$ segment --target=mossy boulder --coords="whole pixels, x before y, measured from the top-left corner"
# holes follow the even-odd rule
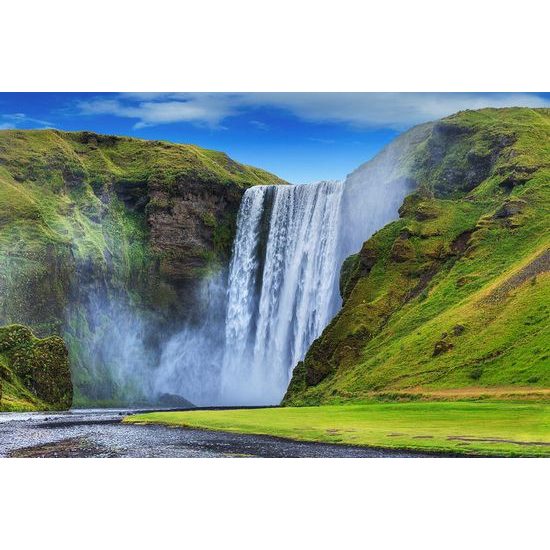
[[[0,386],[2,390],[0,394],[0,410],[12,410],[15,404],[28,403],[27,409],[61,410],[68,409],[72,403],[73,390],[67,348],[63,340],[57,336],[41,339],[35,337],[29,328],[21,325],[12,325],[0,328]]]

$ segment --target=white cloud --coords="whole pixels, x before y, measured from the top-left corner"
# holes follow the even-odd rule
[[[226,93],[147,93],[120,94],[116,99],[97,99],[80,103],[81,114],[108,114],[137,120],[135,128],[161,124],[186,122],[218,128],[226,118],[264,107],[278,108],[291,113],[302,120],[314,123],[326,122],[366,128],[382,128],[403,129],[419,123],[440,118],[461,110],[488,107],[526,106],[531,107],[550,107],[550,101],[534,94],[520,93]],[[263,123],[252,119],[251,124],[261,127]]]
[[[0,119],[7,121],[7,122],[0,123],[0,129],[14,129],[21,126],[30,126],[51,127],[52,125],[50,122],[26,116],[24,113],[11,113],[0,115]]]
[[[527,94],[429,93],[312,93],[308,94],[253,94],[255,101],[286,109],[304,120],[312,122],[329,122],[342,123],[354,126],[401,129],[420,123],[441,118],[462,110],[489,107],[527,106],[532,107],[550,107],[550,101],[532,94]]]
[[[225,95],[207,94],[149,94],[123,94],[117,99],[98,99],[80,103],[79,106],[82,114],[108,114],[126,118],[137,119],[136,128],[168,123],[187,122],[220,128],[220,123],[226,118],[233,115],[237,112],[229,97]]]

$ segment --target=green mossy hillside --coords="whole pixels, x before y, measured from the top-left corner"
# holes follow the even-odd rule
[[[390,399],[428,396],[473,398],[489,394],[544,396],[550,385],[550,110],[514,108],[462,112],[436,123],[409,163],[407,177],[415,181],[417,190],[403,201],[399,219],[377,232],[343,265],[341,283],[343,302],[341,311],[313,344],[304,361],[296,367],[284,403],[298,405],[323,403],[377,396]]]
[[[28,328],[21,325],[12,325],[0,328],[0,411],[59,410],[69,409],[72,402],[72,384],[67,349],[62,339],[56,336],[43,339],[36,338]]]
[[[262,170],[234,162],[227,155],[195,146],[79,132],[0,130],[0,322],[24,322],[44,334],[59,332],[73,273],[78,272],[96,280],[107,279],[119,287],[134,290],[144,301],[177,304],[185,282],[192,281],[227,261],[230,254],[237,211],[243,191],[251,185],[285,183],[279,178]]]

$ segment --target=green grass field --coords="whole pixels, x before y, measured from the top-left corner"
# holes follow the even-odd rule
[[[160,412],[142,414],[126,417],[123,422],[136,423],[157,423],[169,425],[250,434],[277,436],[295,440],[425,451],[487,456],[501,456],[550,457],[550,403],[500,402],[459,402],[366,403],[328,406],[204,411]]]

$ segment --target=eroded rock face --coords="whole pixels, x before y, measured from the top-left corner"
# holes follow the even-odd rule
[[[527,205],[527,202],[524,200],[516,198],[511,198],[506,200],[502,206],[498,209],[494,215],[494,219],[506,219],[511,218],[523,212]]]
[[[180,305],[192,282],[225,264],[229,259],[240,199],[250,185],[286,183],[274,175],[253,167],[239,164],[220,152],[206,150],[195,146],[95,134],[90,132],[14,131],[0,132],[0,164],[4,170],[0,176],[0,263],[0,323],[23,322],[41,335],[63,332],[67,303],[79,302],[91,292],[131,291],[133,300],[145,307],[153,306],[155,312],[170,310],[167,316],[172,318],[173,308],[181,314],[184,309]]]
[[[149,201],[147,209],[147,219],[151,232],[150,236],[152,249],[160,257],[160,271],[165,278],[173,282],[194,279],[201,274],[201,270],[207,268],[210,261],[216,257],[226,259],[230,256],[232,239],[235,229],[235,222],[241,198],[244,191],[235,185],[221,186],[217,183],[208,184],[186,180],[180,181],[169,190],[163,184],[152,182],[149,187]]]
[[[410,260],[415,257],[415,252],[414,248],[407,239],[400,237],[395,240],[391,250],[391,257],[394,261],[399,262],[405,262]]]
[[[512,130],[494,133],[487,129],[483,129],[465,124],[461,121],[460,116],[455,116],[437,122],[434,126],[431,138],[427,143],[426,154],[418,163],[417,167],[422,172],[433,172],[436,177],[433,188],[436,193],[443,196],[459,192],[467,192],[473,189],[490,175],[501,152],[516,142],[517,137]],[[471,137],[477,134],[480,139],[472,140]]]
[[[20,325],[12,325],[0,328],[0,384],[2,388],[0,395],[0,410],[4,409],[2,401],[14,400],[23,401],[31,401],[31,408],[59,410],[67,409],[71,406],[73,390],[67,348],[62,338],[55,336],[42,339],[37,339],[27,327]]]

